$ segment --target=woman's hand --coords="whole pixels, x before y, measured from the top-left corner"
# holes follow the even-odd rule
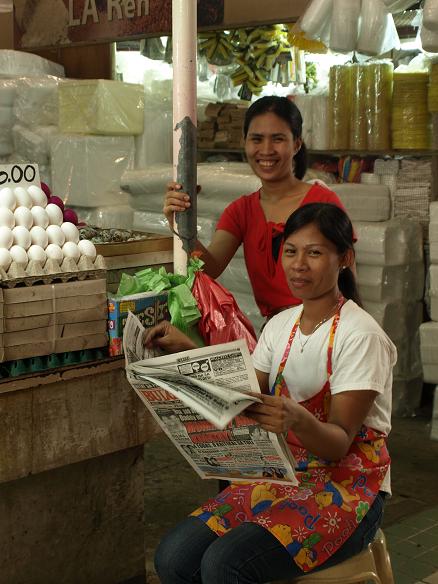
[[[262,394],[253,394],[262,399],[263,404],[253,404],[246,409],[245,413],[259,423],[264,430],[278,434],[283,434],[300,422],[303,411],[303,407],[299,405],[296,401],[289,397],[279,396],[274,396]]]
[[[173,213],[184,211],[190,207],[190,198],[188,194],[181,191],[182,185],[172,181],[167,184],[167,191],[164,200],[163,212],[171,227],[173,227]],[[198,184],[197,191],[199,194],[201,188]]]
[[[182,332],[167,321],[163,321],[157,325],[146,330],[143,339],[143,344],[150,348],[157,346],[168,353],[173,353],[187,350],[197,348],[194,342]]]

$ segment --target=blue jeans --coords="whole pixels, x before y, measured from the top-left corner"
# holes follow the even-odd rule
[[[189,516],[164,536],[157,549],[155,557],[155,566],[162,584],[259,584],[301,576],[303,573],[286,550],[272,534],[258,524],[250,523],[243,523],[219,538],[201,519]],[[341,562],[361,552],[373,539],[383,517],[384,494],[379,493],[370,509],[355,531],[342,547],[318,569],[324,569]]]

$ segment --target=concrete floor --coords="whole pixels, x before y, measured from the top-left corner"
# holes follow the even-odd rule
[[[430,398],[414,418],[393,419],[393,429],[390,436],[390,450],[392,458],[392,483],[393,497],[387,501],[383,529],[388,532],[389,546],[393,557],[397,584],[412,584],[422,582],[438,584],[438,576],[432,573],[438,571],[438,443],[430,440],[430,427],[431,405]],[[159,584],[153,569],[153,552],[162,534],[207,498],[217,492],[217,481],[201,481],[188,464],[180,455],[165,436],[159,436],[147,445],[145,452],[146,483],[146,501],[145,510],[148,584]],[[437,559],[435,571],[432,558],[426,569],[424,565],[428,557]]]

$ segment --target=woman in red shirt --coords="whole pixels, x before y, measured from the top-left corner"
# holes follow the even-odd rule
[[[215,234],[209,246],[205,248],[199,241],[196,248],[203,252],[206,273],[215,279],[223,272],[239,247],[243,242],[246,265],[256,301],[263,316],[269,317],[282,309],[302,303],[290,293],[281,264],[282,236],[285,222],[291,213],[301,206],[309,203],[320,202],[332,203],[345,210],[337,195],[331,190],[316,184],[310,184],[302,181],[307,168],[307,156],[306,147],[302,139],[302,116],[295,104],[285,97],[268,96],[255,101],[247,111],[244,123],[245,154],[252,169],[263,185],[259,191],[239,198],[225,209],[217,225]],[[173,182],[168,185],[163,211],[170,224],[173,225],[173,213],[183,211],[190,206],[188,195],[178,190],[181,186]]]

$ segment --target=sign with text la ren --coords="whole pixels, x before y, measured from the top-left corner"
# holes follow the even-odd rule
[[[170,33],[172,28],[171,16],[172,0],[53,0],[42,2],[35,2],[35,0],[14,0],[14,12],[17,46],[29,49],[39,47],[68,46],[79,43],[84,44],[142,37]],[[197,0],[198,27],[208,27],[222,24],[224,16],[224,0]]]

